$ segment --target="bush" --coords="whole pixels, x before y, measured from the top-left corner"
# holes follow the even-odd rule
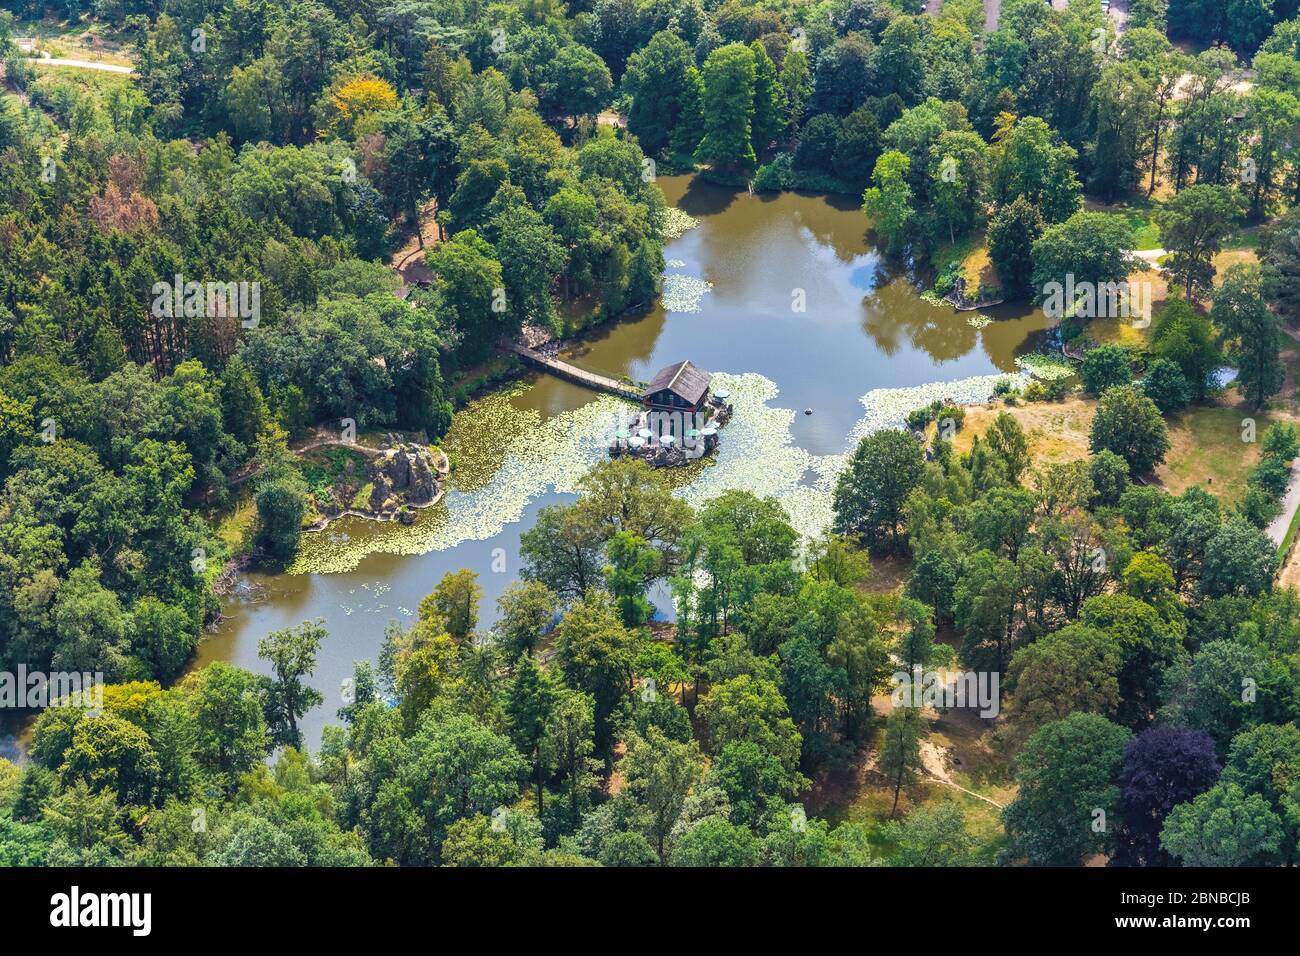
[[[1157,359],[1148,366],[1143,383],[1143,391],[1166,414],[1184,406],[1191,400],[1191,389],[1180,368],[1172,361],[1165,359]]]
[[[1065,397],[1071,389],[1067,378],[1057,378],[1044,380],[1034,379],[1024,388],[1022,397],[1027,401],[1033,402],[1046,401],[1059,401]]]
[[[759,167],[754,177],[753,185],[754,191],[784,191],[794,188],[794,180],[793,161],[791,155],[787,153],[779,153],[770,162]]]
[[[950,404],[946,404],[939,400],[935,400],[928,405],[915,409],[908,413],[906,420],[909,428],[913,430],[923,429],[931,423],[937,421],[951,420],[954,424],[954,429],[960,429],[964,422],[965,412],[964,408]]]
[[[1085,354],[1080,371],[1085,388],[1088,392],[1099,395],[1111,387],[1129,384],[1132,380],[1131,364],[1128,351],[1119,345],[1107,344],[1091,350]]]
[[[947,295],[955,289],[957,280],[963,276],[964,270],[963,263],[959,260],[953,260],[936,277],[933,288],[935,294],[942,297]]]

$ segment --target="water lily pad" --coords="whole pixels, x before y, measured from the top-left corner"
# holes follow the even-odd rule
[[[1016,364],[1021,370],[1034,378],[1045,380],[1054,380],[1068,377],[1076,373],[1074,366],[1066,357],[1061,355],[1042,353],[1032,353],[1016,357]]]
[[[693,276],[677,274],[668,274],[664,278],[661,301],[666,312],[685,314],[700,312],[702,299],[713,287],[711,283]]]
[[[678,239],[687,231],[698,226],[700,221],[682,210],[675,207],[667,207],[661,213],[659,222],[661,238],[666,241]]]

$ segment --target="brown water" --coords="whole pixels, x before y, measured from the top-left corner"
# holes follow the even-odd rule
[[[846,451],[865,408],[859,398],[872,389],[905,387],[1015,371],[1014,356],[1034,346],[1049,323],[1041,313],[990,312],[997,320],[980,330],[969,325],[970,315],[923,302],[905,275],[875,252],[864,231],[864,218],[853,200],[788,194],[760,198],[673,176],[659,180],[668,201],[701,221],[666,247],[670,273],[687,274],[713,283],[694,313],[667,314],[662,307],[604,330],[574,352],[583,365],[647,381],[661,366],[686,358],[715,373],[758,373],[780,390],[764,402],[763,428],[789,434],[765,437],[761,455],[747,444],[751,419],[739,414],[723,434],[723,456],[702,481],[746,474],[746,487],[818,483],[806,470]],[[250,574],[241,595],[227,602],[225,623],[201,645],[196,665],[220,659],[261,671],[256,642],[269,631],[322,617],[329,631],[313,681],[327,698],[304,722],[311,745],[340,704],[338,688],[358,658],[375,659],[387,620],[405,620],[444,573],[464,567],[478,571],[485,594],[483,614],[490,618],[496,597],[519,575],[518,540],[542,505],[573,498],[549,483],[552,470],[566,489],[584,464],[571,458],[598,454],[598,445],[588,441],[578,452],[565,443],[584,427],[596,395],[554,378],[532,376],[517,393],[465,418],[467,434],[449,436],[458,467],[445,503],[421,513],[416,535],[362,521],[341,522],[326,532],[354,555],[373,546],[406,553],[374,553],[344,561],[337,573]],[[547,421],[555,427],[539,449],[512,451],[520,429],[542,430]],[[311,542],[317,565],[334,546],[328,538]],[[806,295],[806,312],[792,310],[797,288]],[[503,467],[523,455],[524,466]]]

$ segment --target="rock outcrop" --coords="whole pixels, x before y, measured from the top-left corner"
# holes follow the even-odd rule
[[[437,493],[436,470],[430,449],[422,445],[402,442],[385,443],[385,447],[367,464],[367,476],[373,487],[370,499],[370,509],[376,511],[391,510],[404,502],[414,505],[425,504],[433,500]]]

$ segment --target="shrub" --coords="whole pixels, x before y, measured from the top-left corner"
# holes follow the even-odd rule
[[[1131,364],[1128,351],[1119,345],[1107,344],[1088,351],[1085,355],[1080,370],[1085,389],[1089,392],[1099,395],[1111,387],[1129,384],[1132,380]]]
[[[1157,359],[1148,366],[1143,382],[1143,391],[1166,414],[1184,406],[1191,400],[1191,389],[1180,368],[1172,361],[1165,359]]]

